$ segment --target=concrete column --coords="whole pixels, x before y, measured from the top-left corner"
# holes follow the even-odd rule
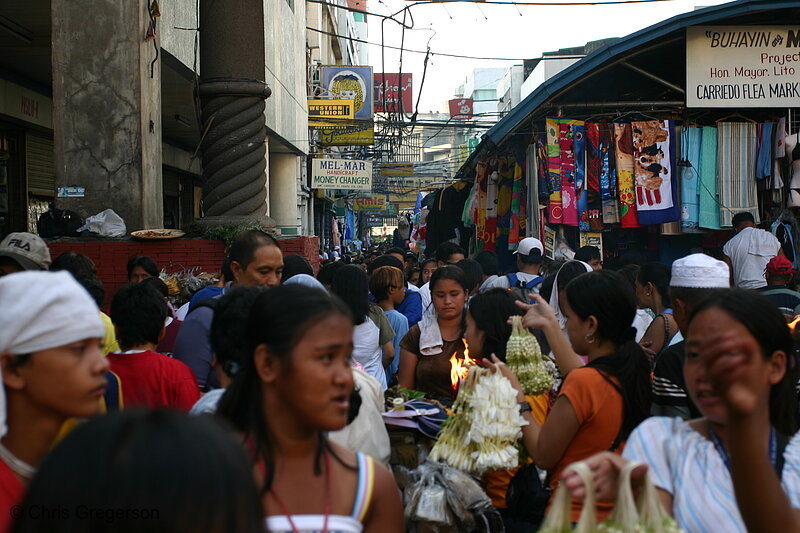
[[[86,217],[111,207],[125,220],[128,230],[163,227],[162,157],[161,152],[161,86],[158,41],[144,41],[150,19],[147,0],[94,0],[89,14],[84,2],[61,1],[52,3],[53,126],[54,131],[56,186],[85,186],[86,197],[57,200],[58,205],[77,211]]]
[[[297,214],[298,214],[297,204],[298,200],[297,193],[297,182],[300,171],[300,158],[294,154],[290,154],[273,152],[269,154],[269,177],[270,216],[274,219],[277,226],[283,235],[295,235],[299,234]]]

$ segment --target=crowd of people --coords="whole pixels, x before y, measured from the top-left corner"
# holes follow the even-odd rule
[[[387,388],[414,390],[447,407],[454,401],[450,359],[468,356],[511,380],[524,421],[521,440],[530,462],[518,470],[487,473],[481,482],[509,532],[535,531],[547,508],[547,493],[563,482],[572,492],[572,520],[577,523],[586,493],[571,463],[585,460],[596,479],[598,520],[608,517],[616,497],[619,473],[628,460],[645,463],[634,471],[634,486],[649,475],[666,509],[686,532],[800,531],[800,456],[798,386],[800,374],[790,322],[799,316],[800,294],[793,290],[794,266],[771,235],[753,226],[751,215],[735,216],[736,236],[724,247],[722,260],[696,252],[666,265],[630,255],[608,269],[597,247],[582,247],[570,261],[552,261],[537,238],[523,238],[516,252],[514,272],[500,272],[496,253],[485,249],[471,257],[455,243],[443,242],[429,259],[389,245],[376,245],[363,255],[326,260],[317,273],[302,256],[283,254],[279,241],[259,230],[246,230],[234,238],[217,283],[198,292],[182,308],[174,309],[154,260],[136,256],[126,265],[129,283],[113,294],[107,314],[100,310],[105,294],[91,258],[71,251],[51,260],[47,245],[35,235],[15,232],[0,242],[0,303],[4,324],[0,331],[0,531],[158,531],[405,532],[402,500],[389,465],[391,440],[381,417]],[[551,391],[528,397],[504,360],[514,314],[536,335],[556,379]],[[523,502],[507,500],[508,487],[524,472],[547,473],[536,497]]]

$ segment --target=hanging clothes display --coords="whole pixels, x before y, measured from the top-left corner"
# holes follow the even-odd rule
[[[720,203],[717,185],[717,128],[710,126],[702,127],[700,154],[700,166],[698,172],[699,198],[699,227],[709,229],[720,229]]]
[[[525,235],[525,225],[526,221],[525,214],[525,206],[523,184],[524,180],[523,175],[523,169],[520,163],[520,159],[515,157],[513,168],[513,174],[511,190],[510,223],[508,235],[508,246],[510,250],[516,250],[519,242]]]
[[[561,206],[563,214],[563,218],[562,223],[566,225],[577,226],[578,222],[577,208],[575,194],[575,170],[574,131],[573,125],[568,121],[559,121],[559,130],[560,162],[561,190]]]
[[[552,223],[562,223],[563,217],[561,191],[561,150],[559,142],[560,131],[559,127],[560,123],[559,119],[553,118],[546,118],[546,125],[547,149],[547,167],[549,198],[547,210],[548,219]]]
[[[736,123],[732,122],[718,122],[717,127],[717,184],[719,192],[721,210],[720,215],[720,222],[723,227],[730,227],[734,215],[739,212],[746,211],[750,212],[758,223],[760,219],[757,201],[755,174],[756,152],[757,143],[756,136],[757,124],[745,122]]]
[[[634,187],[634,173],[633,142],[631,124],[614,123],[616,165],[618,186],[619,215],[622,227],[627,228],[639,227],[637,214]]]
[[[776,123],[771,122],[768,122],[757,125],[757,140],[756,159],[755,180],[763,180],[772,177],[774,157],[774,135]]]
[[[497,184],[497,208],[496,212],[497,222],[497,249],[508,247],[510,233],[512,224],[512,213],[511,209],[514,175],[515,162],[513,158],[505,155],[498,158]]]
[[[649,120],[632,122],[632,130],[637,217],[640,224],[661,224],[678,220],[680,215],[677,197],[677,180],[672,177],[675,166],[675,152],[674,121]]]
[[[604,224],[612,224],[619,223],[618,185],[617,181],[615,141],[613,128],[612,124],[603,123],[597,125],[599,133],[599,142],[601,158],[601,165],[600,182],[602,202],[602,218]]]
[[[587,220],[590,230],[599,231],[603,229],[603,211],[601,187],[601,175],[603,171],[603,153],[600,141],[600,124],[594,123],[586,123],[586,184],[585,189],[587,208]]]
[[[573,133],[575,164],[575,191],[578,225],[581,231],[589,231],[590,228],[588,220],[588,200],[586,182],[586,132],[585,123],[581,122],[573,125]]]
[[[527,181],[528,188],[525,203],[529,227],[526,224],[526,230],[524,236],[536,235],[536,229],[539,225],[539,188],[541,183],[540,178],[541,177],[538,153],[539,151],[539,144],[538,139],[534,138],[533,142],[526,147],[525,156],[525,170],[522,178],[524,183],[526,177],[530,177]]]
[[[684,126],[681,130],[681,142],[680,151],[683,164],[679,167],[681,188],[681,228],[685,231],[693,231],[699,229],[699,202],[700,196],[699,173],[701,162],[700,158],[702,138],[702,129],[698,127]]]

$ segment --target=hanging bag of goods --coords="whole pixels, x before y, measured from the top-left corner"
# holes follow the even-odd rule
[[[506,363],[511,371],[516,374],[526,395],[540,395],[548,392],[553,385],[554,378],[551,372],[547,368],[541,348],[535,336],[530,333],[523,325],[521,316],[516,315],[512,317],[512,331],[506,346]]]
[[[437,441],[430,454],[430,460],[443,462],[461,471],[477,475],[496,470],[511,470],[519,464],[519,454],[516,444],[522,435],[521,427],[527,424],[520,414],[516,399],[517,393],[507,378],[499,373],[473,366],[459,388],[453,407],[453,415],[445,423]]]

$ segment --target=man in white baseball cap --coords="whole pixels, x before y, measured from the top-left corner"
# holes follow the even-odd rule
[[[518,289],[522,297],[527,301],[530,294],[538,294],[544,277],[540,273],[544,252],[544,248],[540,240],[532,237],[528,237],[521,240],[515,252],[518,272],[499,277],[482,290],[487,290],[493,288]]]
[[[715,290],[730,288],[730,269],[726,263],[715,259],[707,255],[698,253],[687,256],[673,262],[670,286],[670,295],[673,314],[681,334],[688,330],[688,319],[696,305]],[[681,340],[664,349],[657,357],[654,370],[652,414],[659,416],[677,416],[687,420],[702,416],[688,396],[683,370],[685,355],[685,341]]]
[[[7,235],[0,243],[0,276],[27,270],[47,270],[52,262],[49,250],[45,242],[37,235],[25,232],[17,232]]]

